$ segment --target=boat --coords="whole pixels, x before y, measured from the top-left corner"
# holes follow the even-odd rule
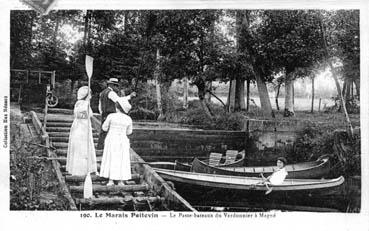
[[[244,151],[240,152],[239,152],[235,150],[227,150],[225,156],[222,155],[224,154],[218,153],[210,153],[209,158],[207,158],[201,161],[203,163],[210,166],[221,167],[238,167],[243,166],[245,156]],[[192,167],[192,163],[185,163],[175,160],[175,162],[160,161],[154,162],[148,162],[148,163],[151,167],[158,168],[173,170],[186,171],[191,171]],[[196,157],[194,160],[198,160]]]
[[[149,165],[153,168],[165,169],[172,170],[187,171],[188,173],[191,169],[191,165],[186,163],[181,163],[177,161],[173,162],[162,161],[158,161],[156,162],[148,162]]]
[[[263,178],[253,177],[235,176],[211,174],[181,171],[162,169],[157,169],[153,168],[163,179],[177,183],[190,185],[192,187],[197,186],[214,189],[234,190],[251,192],[266,191],[267,189],[265,185],[261,183]],[[314,192],[321,192],[321,191],[334,189],[344,183],[344,176],[339,177],[334,179],[286,179],[281,185],[272,185],[273,192],[299,192],[297,193],[305,192],[309,193]]]
[[[265,177],[270,175],[277,170],[277,166],[238,167],[229,167],[211,166],[200,160],[195,158],[192,164],[191,171],[199,173],[204,173],[224,175],[242,176],[253,177],[260,177],[261,172]],[[315,161],[305,162],[287,165],[285,167],[288,173],[287,178],[296,179],[309,179],[320,178],[324,177],[330,172],[329,156],[321,156]]]

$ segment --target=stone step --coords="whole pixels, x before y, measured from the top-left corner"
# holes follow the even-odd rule
[[[54,143],[55,142],[64,142],[68,143],[69,141],[69,137],[63,136],[65,137],[56,136],[58,137],[51,137],[51,141]],[[98,141],[98,137],[94,136],[97,138],[94,138],[94,143],[97,143]]]
[[[58,156],[67,156],[67,148],[63,148],[65,149],[58,149],[55,151]],[[102,156],[103,155],[103,151],[101,150],[96,150],[95,149],[97,158],[98,156]]]
[[[67,149],[68,147],[68,142],[52,142],[52,146],[56,148],[57,149],[61,149],[59,148],[64,149],[62,148]],[[95,150],[96,148],[96,142],[95,144]]]
[[[73,110],[71,109],[55,108],[48,108],[48,114],[64,114],[71,115],[73,114]]]
[[[120,186],[116,185],[112,186],[108,186],[104,185],[93,184],[93,192],[97,193],[104,192],[109,192],[107,193],[114,192],[127,192],[144,191],[148,191],[149,189],[149,185],[147,184],[128,185]],[[83,193],[84,187],[85,186],[70,186],[69,188],[72,193]]]
[[[69,137],[70,133],[71,132],[48,132],[50,138],[57,137]],[[94,133],[93,131],[93,136],[94,138],[98,138],[99,137],[99,133],[95,131]]]
[[[113,206],[122,205],[126,205],[136,203],[155,203],[162,202],[166,199],[163,197],[144,196],[136,197],[130,196],[126,196],[124,197],[103,197],[87,199],[78,198],[76,199],[76,203],[81,205],[96,206],[100,206],[104,205],[104,206],[108,205]]]
[[[63,172],[66,172],[66,164],[64,164],[60,166],[60,170]],[[97,171],[100,171],[101,163],[101,161],[96,163],[97,167]]]
[[[64,157],[59,157],[58,160],[59,162],[62,166],[66,164],[66,159],[68,158]],[[96,156],[96,160],[98,164],[99,165],[100,165],[102,160],[102,156],[98,156],[97,158]]]
[[[84,182],[85,180],[85,176],[80,176],[66,175],[65,178],[66,182],[74,182],[72,183]],[[91,175],[91,178],[93,182],[94,182],[109,181],[107,180],[109,179],[94,175]],[[129,180],[135,181],[137,181],[136,182],[141,180],[142,176],[141,176],[138,174],[132,174],[132,178]]]
[[[56,123],[60,122],[67,123],[72,123],[74,120],[74,118],[70,116],[71,117],[67,117],[53,116],[48,116],[47,119],[47,123]],[[39,118],[42,123],[43,121],[43,117],[42,117],[40,118]]]
[[[72,128],[68,127],[47,127],[46,130],[48,132],[70,132],[70,129]],[[98,132],[94,129],[92,129],[92,132]]]
[[[52,127],[71,127],[72,123],[71,121],[70,123],[64,122],[48,122],[47,124],[47,128]]]

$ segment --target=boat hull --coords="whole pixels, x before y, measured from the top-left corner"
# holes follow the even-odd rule
[[[241,176],[250,177],[260,177],[261,173],[266,177],[272,174],[276,170],[276,166],[258,167],[226,167],[210,166],[206,164],[206,163],[195,158],[192,164],[191,170],[194,172],[201,173],[213,174],[226,175]],[[288,172],[287,179],[313,179],[325,177],[329,174],[330,169],[329,158],[323,158],[313,162],[308,162],[297,164],[291,165],[287,165],[286,168]]]
[[[247,192],[266,191],[267,189],[264,185],[259,183],[263,180],[262,179],[253,177],[229,176],[197,173],[159,169],[154,169],[163,179],[174,182],[214,189],[219,189],[243,191]],[[272,185],[273,192],[305,192],[310,193],[314,191],[317,192],[322,192],[337,188],[344,182],[344,178],[342,176],[335,179],[325,180],[303,179],[287,179],[280,185]]]

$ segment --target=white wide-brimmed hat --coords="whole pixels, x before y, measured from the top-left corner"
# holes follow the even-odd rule
[[[80,100],[86,98],[86,97],[88,94],[88,86],[83,86],[79,88],[77,94],[77,99]]]
[[[119,80],[116,78],[110,78],[107,82],[107,83],[114,84],[118,85],[119,84]]]
[[[118,98],[117,102],[122,108],[125,113],[128,114],[128,113],[131,109],[132,107],[127,98],[128,97],[119,97],[119,100]]]

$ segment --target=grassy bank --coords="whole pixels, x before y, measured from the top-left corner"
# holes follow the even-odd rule
[[[50,161],[29,158],[33,156],[45,156],[46,154],[44,149],[29,143],[39,143],[38,139],[33,138],[22,129],[22,119],[19,114],[15,115],[11,112],[10,128],[11,126],[10,155],[10,210],[64,210],[68,209],[68,204],[60,190],[58,182]]]

